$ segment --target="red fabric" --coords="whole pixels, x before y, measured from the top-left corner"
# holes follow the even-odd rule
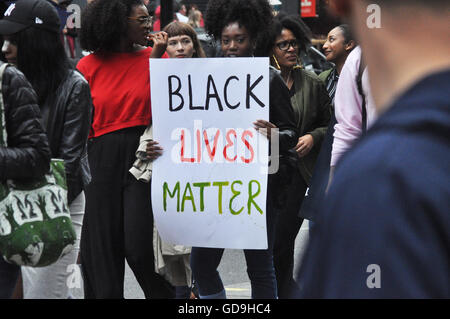
[[[161,6],[159,6],[156,8],[155,15],[155,20],[153,24],[153,31],[160,31],[160,25],[161,23],[160,18]]]
[[[68,45],[68,51],[70,52],[70,56],[69,57],[73,59],[75,58],[75,45],[73,37],[61,33],[60,35],[62,43],[65,49],[66,49],[66,45]]]
[[[160,31],[160,28],[161,22],[159,18],[155,20],[153,24],[153,31]]]
[[[146,126],[150,123],[151,117],[150,86],[149,58],[152,50],[150,46],[147,49],[131,53],[109,53],[106,55],[101,55],[97,53],[91,54],[81,59],[77,66],[78,70],[84,75],[90,86],[92,98],[94,106],[94,117],[89,138],[96,137],[125,128],[137,126]],[[168,58],[165,52],[162,58]]]
[[[66,36],[67,42],[69,46],[70,53],[71,57],[70,55],[71,58],[75,58],[75,47],[74,38],[70,36]]]

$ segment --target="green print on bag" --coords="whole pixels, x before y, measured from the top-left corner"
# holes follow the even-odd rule
[[[60,160],[51,160],[51,173],[38,180],[25,184],[20,185],[11,181],[0,184],[0,252],[8,262],[20,265],[39,267],[51,264],[70,251],[73,247],[76,237],[71,221],[67,203],[67,188],[64,180],[61,176],[61,167],[64,174],[64,162]]]
[[[76,237],[70,216],[67,199],[67,187],[65,173],[64,161],[59,159],[52,159],[50,165],[50,172],[40,178],[29,180],[8,180],[0,183],[0,253],[7,262],[22,266],[44,267],[53,263],[72,250]],[[7,135],[5,123],[3,99],[1,88],[1,80],[5,65],[0,68],[0,111],[1,115],[0,130],[0,147],[7,146]]]

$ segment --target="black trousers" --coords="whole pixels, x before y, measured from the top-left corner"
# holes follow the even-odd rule
[[[273,253],[274,257],[274,264],[277,282],[278,296],[281,300],[291,298],[291,293],[296,287],[293,279],[294,257],[295,240],[303,221],[299,216],[299,212],[307,186],[300,173],[294,166],[289,170],[289,174],[285,181],[283,200],[283,206],[279,211],[276,225],[274,245]]]
[[[10,299],[14,291],[15,286],[20,273],[20,267],[6,262],[0,254],[0,299]]]
[[[151,205],[150,184],[137,181],[128,171],[134,162],[140,136],[146,127],[134,127],[107,134],[93,139],[89,142],[88,153],[92,177],[92,181],[85,190],[86,198],[86,208],[80,245],[84,283],[85,298],[123,298],[125,259],[126,259],[144,293],[147,298],[174,298],[174,289],[164,278],[154,272],[153,233],[153,217]]]

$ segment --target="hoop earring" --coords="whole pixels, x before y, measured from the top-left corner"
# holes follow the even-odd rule
[[[277,59],[274,54],[272,56],[274,61],[276,65],[276,68],[279,70],[281,70],[281,68],[279,64]]]
[[[303,69],[302,64],[299,58],[298,57],[297,55],[297,64],[292,68],[295,69],[302,69],[302,67]]]

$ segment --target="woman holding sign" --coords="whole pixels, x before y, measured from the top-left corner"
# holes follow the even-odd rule
[[[298,64],[299,51],[305,51],[309,42],[309,30],[298,17],[290,16],[281,13],[275,18],[272,28],[272,37],[273,41],[271,59],[273,66],[279,69],[288,89],[295,116],[295,120],[300,136],[295,147],[291,152],[295,155],[290,157],[289,177],[284,182],[284,194],[285,210],[279,216],[277,224],[274,248],[274,261],[277,278],[278,289],[280,298],[289,298],[294,285],[293,277],[294,253],[295,240],[303,220],[298,215],[304,195],[309,184],[322,141],[325,135],[331,114],[331,103],[324,84],[315,74],[303,70]]]
[[[93,179],[86,189],[86,211],[81,240],[81,252],[85,298],[123,298],[123,290],[125,263],[125,257],[147,298],[170,298],[174,296],[172,287],[154,271],[153,238],[153,216],[151,207],[150,184],[136,180],[128,171],[135,159],[135,152],[139,143],[139,138],[151,120],[149,57],[159,58],[164,54],[168,36],[164,33],[150,34],[152,20],[142,0],[95,0],[87,6],[82,18],[81,43],[84,49],[93,53],[81,59],[77,66],[89,83],[94,105],[94,112],[88,147],[89,162]],[[149,40],[153,40],[154,48],[146,47]]]
[[[206,57],[202,47],[197,37],[195,30],[189,25],[185,23],[177,21],[173,21],[162,30],[167,33],[168,39],[166,52],[170,58],[187,58]],[[177,278],[183,278],[192,272],[189,265],[190,247],[186,247],[178,245],[175,247],[165,243],[166,246],[171,246],[173,255],[165,260],[166,263],[179,266],[171,268],[177,273]],[[146,147],[148,159],[151,160],[161,154],[162,148],[160,148],[158,142],[152,140],[148,142]],[[175,285],[176,299],[189,299],[191,294],[191,289],[189,286],[173,283]],[[189,277],[186,283],[191,282],[191,278]]]
[[[222,52],[224,57],[250,57],[264,54],[262,44],[273,18],[271,7],[266,0],[211,0],[208,6],[205,24],[207,32],[221,41]],[[277,288],[273,262],[272,250],[276,218],[278,189],[283,177],[283,168],[276,173],[269,175],[268,184],[267,209],[267,222],[268,250],[244,250],[247,266],[247,271],[252,285],[252,298],[259,298],[264,299],[277,298]],[[279,131],[279,147],[281,155],[294,146],[297,139],[294,117],[286,86],[274,69],[270,73],[270,122],[259,120],[254,123],[255,127],[269,137],[276,127]],[[191,265],[195,281],[198,285],[200,298],[226,298],[225,290],[217,269],[225,249],[193,247],[191,257]],[[284,167],[281,159],[279,167]]]

